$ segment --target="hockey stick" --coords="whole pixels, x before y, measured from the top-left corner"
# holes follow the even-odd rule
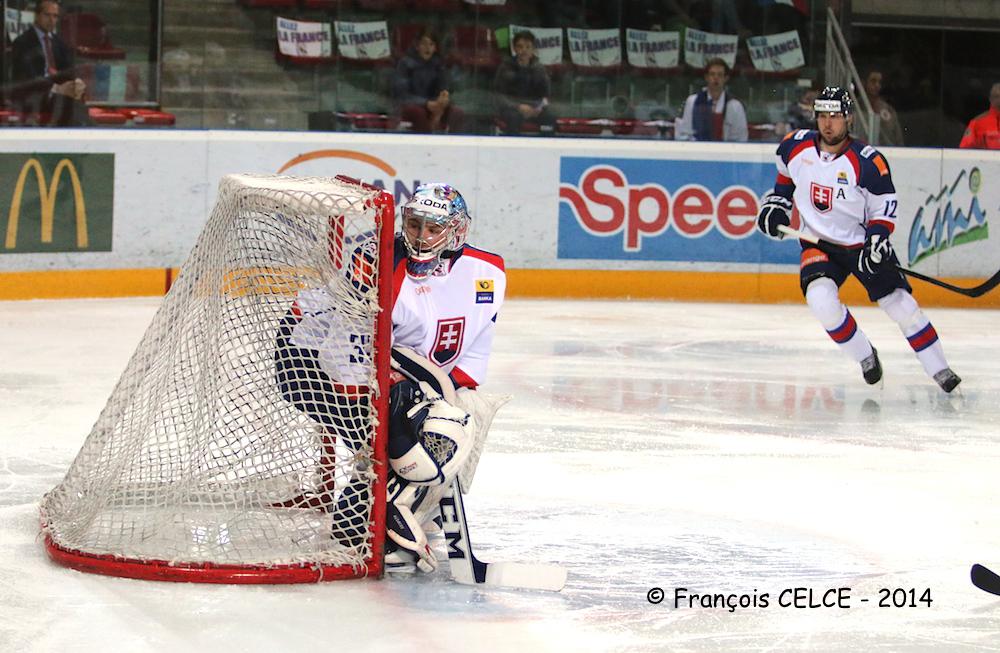
[[[455,478],[440,501],[443,531],[448,548],[449,562],[453,580],[463,584],[482,585],[508,588],[559,591],[564,587],[567,576],[566,570],[555,565],[503,562],[486,563],[477,559],[472,550],[462,496],[460,481]]]
[[[1000,595],[1000,575],[977,563],[972,565],[970,574],[972,583],[980,589],[991,594]]]
[[[448,548],[449,564],[453,579],[462,584],[483,584],[488,586],[559,591],[565,586],[567,572],[558,566],[507,562],[487,563],[477,560],[472,550],[462,495],[462,472],[446,488],[439,502],[443,531]],[[452,382],[443,372],[411,349],[396,346],[392,352],[392,368],[415,382],[424,382],[440,392],[446,401],[453,406],[459,405],[456,392]],[[493,408],[493,412],[502,405],[502,401]],[[488,417],[492,420],[492,411]]]
[[[988,292],[1000,284],[1000,270],[980,285],[970,288],[963,288],[903,267],[898,267],[899,271],[906,275],[926,282],[956,293],[975,298]],[[826,243],[815,237],[783,225],[779,225],[778,230],[786,234],[815,244],[821,247]]]

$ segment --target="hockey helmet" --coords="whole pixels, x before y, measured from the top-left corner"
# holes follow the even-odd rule
[[[847,90],[839,87],[825,87],[817,96],[814,102],[813,107],[814,112],[817,116],[822,113],[842,113],[845,117],[850,116],[853,112],[853,101]]]
[[[408,253],[407,272],[418,279],[428,276],[437,266],[441,258],[445,258],[457,251],[465,244],[471,220],[465,200],[459,192],[448,184],[435,182],[419,185],[411,197],[401,208],[402,232]],[[425,238],[426,225],[437,225],[440,236],[429,243]]]

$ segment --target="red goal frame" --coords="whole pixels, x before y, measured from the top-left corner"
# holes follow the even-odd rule
[[[378,291],[381,309],[376,317],[375,334],[375,362],[378,387],[372,398],[378,420],[373,442],[374,467],[377,479],[373,486],[371,516],[371,555],[360,565],[322,565],[306,563],[283,565],[242,565],[203,563],[179,563],[162,560],[147,560],[107,554],[95,554],[59,546],[45,533],[44,546],[49,557],[56,563],[82,572],[146,580],[233,584],[279,584],[308,583],[364,577],[381,578],[384,572],[384,554],[386,511],[386,490],[388,463],[388,427],[389,381],[393,295],[394,202],[392,196],[382,189],[339,174],[337,180],[378,192],[368,208],[375,208],[378,231]]]

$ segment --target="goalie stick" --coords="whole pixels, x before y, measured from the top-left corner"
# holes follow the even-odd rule
[[[1000,284],[1000,270],[984,282],[971,288],[963,288],[900,266],[897,270],[906,275],[918,279],[956,293],[975,298],[988,292]],[[822,249],[824,242],[817,238],[784,225],[779,225],[778,229],[787,235],[816,244]]]
[[[565,585],[567,574],[565,569],[554,565],[507,562],[486,563],[477,559],[472,550],[462,495],[460,479],[455,478],[440,501],[443,531],[448,550],[449,562],[452,578],[459,583],[521,589],[532,589],[552,591],[560,591]]]
[[[1000,595],[1000,575],[977,563],[972,565],[970,573],[972,583],[978,588],[991,594]]]
[[[567,574],[565,569],[552,565],[505,562],[487,563],[477,559],[472,550],[462,496],[463,478],[471,482],[472,473],[482,449],[474,454],[473,469],[467,473],[462,472],[446,486],[439,502],[443,533],[448,547],[449,564],[452,577],[458,583],[522,589],[535,589],[553,591],[560,591],[565,585]],[[458,397],[452,382],[441,369],[427,362],[425,358],[408,348],[397,346],[392,349],[392,366],[394,370],[416,382],[426,382],[443,396],[444,400],[454,406],[459,404]],[[481,418],[486,417],[486,427],[497,409],[507,398],[484,400],[489,405],[486,413],[481,413]]]

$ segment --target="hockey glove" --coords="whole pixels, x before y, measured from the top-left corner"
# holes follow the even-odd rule
[[[893,254],[893,249],[889,239],[889,231],[883,227],[876,226],[868,228],[865,242],[859,255],[858,268],[861,273],[869,275],[875,275],[883,264],[891,259]]]
[[[782,239],[785,234],[778,229],[779,225],[790,226],[791,222],[792,204],[791,200],[776,194],[769,194],[764,200],[758,217],[757,224],[759,230],[771,238]]]

